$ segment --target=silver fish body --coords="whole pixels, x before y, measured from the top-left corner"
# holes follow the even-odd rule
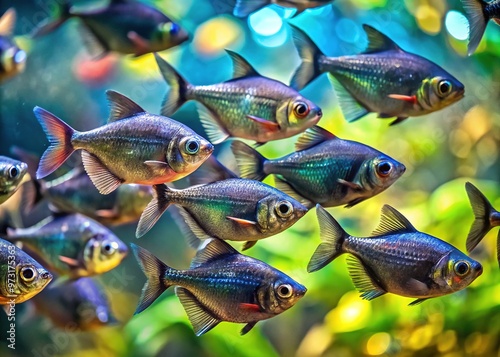
[[[345,232],[340,226],[322,207],[318,205],[317,212],[323,242],[314,253],[308,266],[309,273],[320,269],[342,254],[349,253],[348,264],[349,272],[355,286],[361,293],[362,298],[370,300],[389,292],[403,296],[417,298],[411,305],[417,304],[427,299],[452,293],[465,288],[475,280],[482,272],[481,264],[465,255],[453,246],[439,239],[416,230],[407,219],[392,207],[385,205],[382,210],[382,217],[378,228],[373,232],[371,237],[364,238],[354,237]]]
[[[261,261],[242,255],[225,242],[217,239],[212,239],[204,242],[193,260],[189,270],[176,270],[167,266],[146,250],[132,244],[132,249],[143,271],[148,279],[145,285],[136,313],[140,313],[162,294],[169,286],[176,285],[176,293],[185,309],[195,332],[198,336],[207,332],[222,321],[241,323],[247,323],[241,333],[244,334],[251,330],[257,322],[277,315],[292,307],[306,292],[306,288],[288,276]]]

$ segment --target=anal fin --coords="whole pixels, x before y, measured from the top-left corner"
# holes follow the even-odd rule
[[[351,122],[358,120],[364,116],[369,113],[369,110],[359,103],[345,88],[334,76],[328,73],[328,77],[334,88],[336,96],[337,96],[338,102],[346,121]]]
[[[113,174],[109,170],[106,166],[104,166],[98,158],[92,154],[82,149],[82,160],[85,170],[96,187],[100,193],[105,195],[110,193],[117,189],[124,181]]]
[[[195,334],[199,336],[209,331],[222,321],[220,320],[210,314],[202,305],[196,298],[193,294],[186,289],[181,287],[176,287],[175,292],[184,308],[193,327]]]
[[[198,106],[198,113],[201,123],[204,128],[209,139],[212,144],[217,144],[221,143],[231,136],[225,130],[218,122],[213,113],[208,109],[204,107]]]
[[[352,280],[355,286],[361,294],[361,298],[368,300],[371,300],[385,294],[386,292],[376,281],[372,275],[374,274],[357,258],[351,255],[347,259],[348,270]]]
[[[191,215],[187,210],[182,207],[178,206],[176,210],[172,210],[171,214],[173,218],[176,222],[178,224],[179,228],[188,242],[189,245],[194,248],[198,248],[200,244],[200,240],[205,240],[211,238],[205,231]]]

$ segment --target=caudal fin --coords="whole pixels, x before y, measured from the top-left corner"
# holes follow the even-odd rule
[[[49,146],[42,156],[39,165],[35,178],[40,179],[46,177],[62,165],[70,156],[74,151],[71,140],[75,130],[53,114],[39,107],[34,107],[34,113],[46,134],[50,144]]]
[[[475,218],[468,235],[466,242],[466,248],[468,252],[472,251],[479,243],[492,227],[490,223],[490,216],[494,209],[487,199],[474,185],[467,181],[466,185],[466,189],[472,208]]]
[[[264,171],[264,163],[267,159],[259,153],[254,149],[246,144],[240,141],[233,141],[231,145],[231,149],[236,159],[240,174],[242,178],[250,179],[260,181],[264,179],[267,175]]]
[[[139,238],[146,234],[155,224],[170,205],[169,199],[168,197],[171,190],[169,187],[164,184],[158,185],[153,185],[153,199],[148,205],[143,212],[140,218],[137,228],[136,233],[136,237]]]
[[[322,242],[313,254],[307,268],[307,272],[313,272],[321,269],[343,253],[342,246],[345,239],[349,236],[339,224],[321,205],[317,204],[316,207],[316,211],[320,227],[320,235]]]
[[[168,63],[160,56],[156,52],[154,55],[161,73],[168,85],[169,89],[163,102],[161,112],[165,116],[170,116],[176,112],[187,100],[186,95],[189,85],[189,83]]]
[[[487,3],[480,0],[462,0],[463,6],[466,12],[466,16],[469,22],[469,35],[468,54],[469,56],[473,54],[477,48],[480,42],[485,30],[487,24],[488,18],[484,10]]]
[[[42,23],[33,30],[31,37],[36,38],[45,35],[57,29],[67,20],[72,16],[70,12],[70,5],[65,1],[59,2],[58,0],[55,5],[57,6],[53,16]]]
[[[135,314],[137,314],[143,311],[147,308],[170,286],[165,283],[165,277],[166,271],[173,270],[147,250],[132,243],[131,244],[131,249],[139,264],[143,272],[146,276],[147,280],[142,290],[142,292]]]
[[[318,60],[323,54],[310,38],[309,38],[307,34],[300,29],[290,24],[293,36],[293,40],[297,49],[302,62],[295,72],[291,80],[290,86],[296,90],[300,90],[303,88],[315,78],[320,75]]]

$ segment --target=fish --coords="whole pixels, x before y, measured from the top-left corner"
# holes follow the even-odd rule
[[[189,34],[181,27],[155,8],[140,2],[128,0],[111,0],[107,6],[93,10],[76,11],[65,1],[57,1],[57,12],[53,18],[39,25],[32,34],[32,38],[37,38],[55,30],[71,18],[78,18],[81,23],[80,30],[83,41],[91,56],[97,59],[101,58],[111,51],[126,54],[132,54],[139,56],[149,53],[166,50],[181,44],[189,39]]]
[[[463,98],[465,89],[462,83],[438,65],[420,56],[404,51],[388,37],[366,23],[363,28],[368,38],[368,47],[364,53],[356,55],[336,57],[326,57],[303,31],[292,25],[293,38],[302,62],[292,77],[291,86],[299,91],[319,75],[326,72],[333,86],[345,119],[349,122],[356,121],[371,112],[378,113],[379,118],[398,118],[389,125],[399,124],[411,116],[419,116],[434,112],[450,105]]]
[[[128,253],[128,247],[108,229],[97,222],[81,214],[66,215],[52,216],[29,228],[8,228],[6,240],[20,245],[40,258],[42,264],[52,272],[70,279],[92,276],[105,273],[118,266]]]
[[[43,290],[51,281],[53,277],[51,273],[47,270],[28,254],[7,241],[0,239],[0,305],[15,305],[26,301],[32,298]]]
[[[472,55],[476,50],[482,38],[489,20],[492,20],[500,26],[500,0],[487,1],[477,0],[461,0],[469,23],[469,32],[468,55]]]
[[[28,169],[28,165],[26,163],[4,156],[0,156],[0,204],[1,204],[8,200],[18,189],[24,182],[23,180],[26,173]]]
[[[114,325],[118,322],[113,313],[110,302],[102,288],[94,279],[85,277],[74,280],[69,280],[58,286],[51,286],[43,291],[31,300],[35,308],[36,314],[40,314],[50,319],[53,325],[62,329],[72,326],[79,331],[93,331],[106,326]]]
[[[154,185],[154,198],[144,211],[137,228],[136,236],[140,237],[147,233],[171,204],[177,204],[179,215],[176,219],[192,246],[197,247],[200,239],[208,239],[212,237],[224,240],[245,241],[244,250],[256,244],[258,240],[272,236],[288,229],[307,213],[308,209],[293,198],[270,186],[259,181],[242,179],[235,175],[231,176],[229,170],[224,168],[220,170],[226,178],[208,183],[202,183],[183,189],[176,189],[170,188],[166,185]],[[207,170],[202,167],[197,174],[202,177]],[[207,180],[211,181],[211,175],[206,175]]]
[[[23,72],[25,68],[27,59],[27,54],[17,46],[13,38],[13,32],[16,21],[16,12],[14,8],[9,8],[0,18],[0,83],[15,76],[16,75]]]
[[[113,226],[137,222],[147,205],[152,199],[152,187],[148,185],[128,184],[121,185],[114,191],[107,195],[100,194],[80,164],[67,173],[51,181],[33,179],[24,186],[31,186],[34,192],[31,196],[30,208],[44,200],[48,200],[51,211],[55,213],[80,213],[97,221],[107,226]],[[18,147],[10,149],[31,167],[39,167],[39,157]]]
[[[500,227],[500,212],[495,209],[481,191],[471,183],[467,182],[465,186],[475,218],[468,235],[466,242],[466,248],[468,252],[472,252],[490,230],[495,227]],[[500,267],[500,229],[499,231],[497,241],[497,259]]]
[[[362,299],[371,300],[390,292],[405,297],[418,298],[408,305],[415,305],[431,298],[453,293],[469,286],[483,271],[481,264],[472,259],[450,244],[430,235],[418,231],[400,212],[388,205],[383,206],[380,224],[370,237],[356,237],[349,235],[323,207],[317,204],[317,212],[322,242],[314,253],[307,267],[308,272],[317,271],[344,253],[350,254],[347,260],[349,272],[355,286],[360,291]]]
[[[300,136],[295,147],[295,152],[277,159],[267,159],[253,148],[240,141],[232,141],[231,148],[236,158],[241,177],[261,181],[270,174],[276,174],[275,182],[278,189],[296,199],[308,208],[312,208],[318,203],[326,207],[331,207],[343,205],[348,208],[376,195],[390,187],[407,170],[403,164],[380,152],[370,147],[358,142],[341,139],[323,128],[314,126]]]
[[[35,107],[34,113],[46,134],[50,145],[41,158],[36,177],[40,180],[52,173],[66,161],[75,150],[82,150],[82,160],[85,170],[96,187],[101,194],[110,194],[122,184],[138,184],[151,185],[178,180],[188,175],[202,164],[211,154],[214,148],[212,144],[188,127],[172,119],[148,113],[132,100],[117,92],[108,90],[107,95],[111,110],[111,114],[107,124],[90,131],[78,132],[51,113],[39,107]]]
[[[311,8],[315,8],[325,6],[332,3],[334,0],[236,0],[235,7],[234,5],[233,15],[237,17],[247,17],[252,13],[261,9],[268,5],[272,4],[276,4],[283,7],[290,8],[295,8],[296,10],[293,16],[294,17],[300,14],[304,11]]]
[[[175,292],[186,312],[196,335],[199,336],[209,331],[222,321],[246,324],[241,331],[242,336],[247,333],[260,321],[271,318],[291,308],[305,295],[308,289],[285,274],[261,261],[241,254],[224,241],[214,238],[204,242],[196,254],[188,270],[176,270],[166,265],[144,248],[131,244],[132,251],[147,279],[135,314],[142,312],[152,304],[169,286],[176,285]]]
[[[200,119],[210,141],[214,144],[218,144],[231,137],[235,137],[253,140],[261,144],[266,142],[290,137],[297,134],[314,125],[321,119],[322,113],[321,109],[316,105],[291,88],[280,82],[260,75],[245,59],[235,52],[226,50],[233,62],[234,72],[232,80],[212,85],[195,86],[189,83],[169,64],[158,55],[155,55],[160,71],[170,88],[163,102],[161,113],[166,116],[170,116],[174,113],[187,101],[194,100],[202,104],[199,110]]]
[[[153,192],[152,187],[148,185],[132,184],[125,184],[120,186],[114,191],[107,195],[100,194],[86,173],[81,167],[77,167],[64,176],[54,180],[46,182],[42,180],[40,181],[40,192],[41,196],[49,201],[51,210],[57,213],[81,213],[107,226],[114,226],[137,222],[147,205],[153,199]]]

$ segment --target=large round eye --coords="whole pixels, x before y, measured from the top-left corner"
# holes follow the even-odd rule
[[[456,274],[461,277],[464,276],[469,273],[470,269],[470,266],[468,262],[464,261],[459,261],[454,265],[454,269]]]
[[[297,102],[294,107],[294,112],[297,117],[302,118],[306,117],[309,114],[310,110],[309,106],[306,103],[302,102]]]
[[[291,285],[289,284],[283,284],[278,286],[277,291],[279,297],[284,299],[289,298],[293,295],[293,289]]]
[[[441,97],[450,93],[452,88],[452,84],[447,80],[441,80],[438,84],[438,92]]]
[[[102,245],[101,250],[103,254],[108,255],[108,256],[113,254],[117,249],[117,245],[116,242],[111,242],[105,241]]]
[[[278,215],[281,217],[285,218],[290,216],[293,212],[293,207],[291,203],[287,201],[280,201],[276,206],[276,210]]]
[[[12,166],[9,170],[9,175],[11,179],[15,179],[19,175],[20,171],[19,170],[16,166]]]
[[[180,26],[174,23],[173,23],[170,30],[170,34],[173,35],[177,34],[179,32],[180,28]]]
[[[378,175],[382,177],[386,177],[387,176],[391,173],[393,166],[389,161],[381,161],[381,162],[377,164],[376,169]]]
[[[185,146],[186,152],[191,155],[197,154],[200,148],[200,145],[197,139],[190,139],[186,142]]]
[[[37,272],[35,268],[31,266],[26,266],[22,268],[20,272],[20,277],[26,282],[30,282],[34,280],[36,278]]]

